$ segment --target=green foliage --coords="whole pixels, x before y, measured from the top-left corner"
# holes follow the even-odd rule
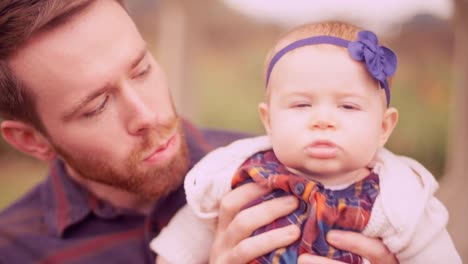
[[[257,107],[259,102],[263,101],[264,91],[264,86],[262,80],[262,66],[263,55],[260,53],[249,53],[245,54],[239,54],[230,60],[219,61],[219,57],[215,54],[205,59],[201,66],[197,68],[195,74],[196,78],[196,86],[198,89],[198,122],[209,127],[219,127],[223,128],[257,133],[261,133],[263,130],[258,114]]]
[[[387,146],[395,152],[415,158],[425,166],[437,177],[441,177],[444,172],[446,154],[448,131],[448,119],[449,97],[452,77],[449,62],[429,60],[403,64],[400,68],[400,73],[395,79],[394,87],[392,92],[393,100],[393,105],[399,110],[400,116],[399,122]]]
[[[0,210],[10,204],[24,193],[31,189],[34,186],[44,179],[47,169],[47,164],[18,154],[12,153],[0,155],[0,182],[1,186],[0,205]]]

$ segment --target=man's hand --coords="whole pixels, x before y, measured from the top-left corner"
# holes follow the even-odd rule
[[[297,208],[298,204],[297,199],[292,196],[277,198],[264,202],[246,209],[242,210],[249,202],[271,191],[252,183],[244,185],[235,189],[224,196],[221,202],[219,214],[217,230],[210,258],[210,263],[216,264],[227,263],[246,263],[277,248],[289,245],[298,239],[300,235],[300,229],[294,225],[276,229],[251,237],[250,236],[255,230],[274,221],[276,219],[289,214]]]
[[[327,241],[338,248],[352,252],[369,260],[371,264],[395,264],[399,263],[395,257],[383,243],[379,238],[370,238],[357,232],[332,230],[327,234]],[[310,254],[302,254],[298,260],[298,264],[335,264],[344,263],[338,261],[323,257],[308,255]]]

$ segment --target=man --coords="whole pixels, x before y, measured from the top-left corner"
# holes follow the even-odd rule
[[[211,131],[200,131],[178,117],[162,70],[148,51],[144,41],[119,0],[2,0],[0,8],[0,112],[3,118],[1,129],[4,139],[15,148],[38,159],[50,161],[50,172],[45,181],[0,214],[0,263],[153,263],[156,256],[149,250],[148,243],[186,201],[181,184],[188,169],[213,147],[225,144],[241,135]],[[212,263],[243,263],[273,249],[293,242],[299,236],[296,227],[278,229],[260,236],[249,238],[252,231],[295,209],[297,202],[290,197],[275,200],[241,211],[246,203],[268,191],[254,185],[248,185],[232,192],[222,201],[219,230],[211,254]],[[346,234],[339,237],[344,243],[335,243],[372,259],[393,259],[382,243],[356,234]],[[357,248],[345,243],[355,239],[364,241]],[[256,214],[256,222],[244,221]],[[304,261],[310,260],[311,256],[304,256]]]

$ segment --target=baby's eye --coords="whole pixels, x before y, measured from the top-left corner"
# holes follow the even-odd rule
[[[341,108],[347,110],[359,110],[359,107],[355,105],[351,104],[343,104],[339,106]]]
[[[296,104],[295,105],[294,103],[293,108],[304,108],[309,107],[312,105],[309,103],[298,103]]]

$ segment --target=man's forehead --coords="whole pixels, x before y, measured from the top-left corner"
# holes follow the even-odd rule
[[[84,12],[94,4],[95,4],[96,0],[75,0],[71,1],[67,1],[59,2],[56,8],[52,8],[52,13],[56,12],[53,19],[46,23],[40,30],[39,34],[45,32],[52,30],[61,26],[65,25],[77,17]],[[64,7],[60,7],[60,5],[67,5]]]
[[[44,25],[40,25],[41,30],[40,28],[39,32],[48,31],[65,24],[79,16],[79,14],[85,11],[96,3],[105,1],[109,1],[117,3],[126,10],[125,1],[123,0],[60,0],[62,1],[57,1],[49,3],[49,9],[47,9],[48,13],[46,17],[53,17],[53,19],[46,21]]]
[[[100,0],[98,1],[80,1],[86,6],[76,6],[74,17],[66,23],[48,31],[44,31],[34,36],[14,54],[9,59],[12,65],[20,61],[29,62],[26,64],[36,65],[41,63],[41,67],[49,68],[53,67],[55,62],[69,63],[66,67],[74,67],[76,62],[85,63],[93,57],[92,54],[97,49],[107,50],[107,47],[111,48],[120,42],[125,41],[121,36],[125,35],[129,40],[125,43],[126,45],[135,44],[129,42],[141,39],[131,19],[126,12],[116,0]],[[117,28],[128,31],[120,35]]]
[[[34,37],[9,59],[10,65],[15,75],[29,87],[33,87],[39,98],[43,97],[49,100],[53,93],[64,94],[73,91],[75,95],[80,94],[89,87],[100,86],[105,82],[101,78],[111,78],[103,75],[122,69],[123,65],[134,58],[145,44],[128,14],[116,0],[99,0],[92,3],[79,12],[67,23],[49,31],[45,31]]]

